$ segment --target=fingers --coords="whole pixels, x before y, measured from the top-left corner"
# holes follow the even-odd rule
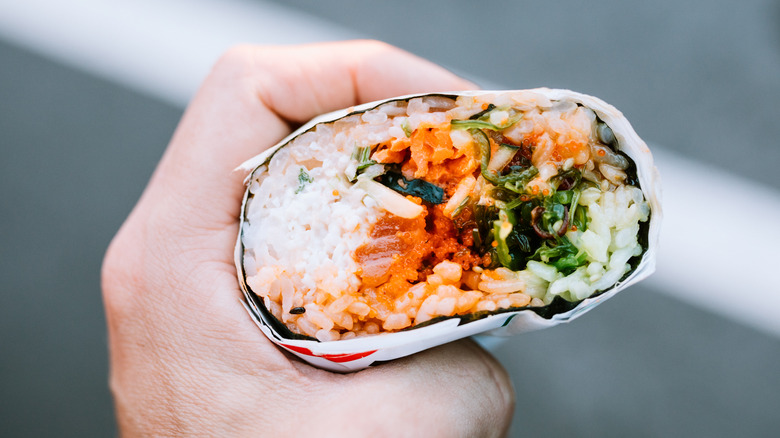
[[[388,45],[376,42],[357,41],[294,47],[241,47],[228,52],[217,64],[188,109],[175,135],[153,182],[154,190],[160,189],[160,196],[175,197],[178,209],[186,213],[190,224],[201,222],[205,227],[234,221],[238,202],[243,192],[241,181],[244,175],[232,171],[240,164],[280,140],[295,126],[319,114],[373,100],[404,94],[474,88],[472,84],[427,61]],[[206,201],[210,206],[207,212],[199,209]]]
[[[279,47],[253,50],[251,54],[259,71],[272,71],[272,75],[258,77],[260,98],[277,114],[285,120],[301,123],[307,121],[316,115],[362,103],[400,95],[423,92],[450,91],[475,88],[475,86],[430,62],[389,45],[374,41],[355,41],[343,43],[332,43],[297,47],[293,50]],[[283,61],[281,67],[277,61]]]
[[[337,429],[360,431],[356,436],[383,436],[382,431],[392,431],[393,436],[461,436],[465,437],[504,436],[510,424],[514,406],[514,392],[511,381],[502,366],[490,355],[470,340],[462,340],[354,374],[338,377],[341,381],[327,387],[331,390],[337,390],[338,394],[327,394],[330,399],[340,401],[333,408],[323,411],[319,420]]]

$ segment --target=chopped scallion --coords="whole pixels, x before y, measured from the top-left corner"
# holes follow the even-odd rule
[[[314,180],[306,171],[304,167],[301,167],[299,171],[298,178],[298,186],[296,190],[295,189],[295,194],[297,194],[304,190],[306,184],[313,182]]]

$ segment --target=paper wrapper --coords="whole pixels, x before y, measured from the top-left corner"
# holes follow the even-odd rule
[[[550,327],[573,320],[620,291],[650,275],[654,270],[662,213],[660,203],[660,181],[650,151],[619,110],[597,98],[567,90],[541,88],[531,90],[509,91],[477,91],[434,93],[449,97],[486,95],[508,93],[535,93],[553,101],[571,100],[593,110],[612,130],[617,140],[618,148],[635,162],[640,185],[651,210],[647,247],[637,268],[627,277],[612,287],[559,312],[554,309],[532,308],[508,311],[500,311],[480,319],[456,316],[433,320],[421,326],[397,332],[330,342],[285,337],[274,327],[278,324],[265,308],[261,300],[248,287],[242,259],[244,251],[240,231],[235,251],[235,259],[239,282],[245,297],[245,306],[253,319],[266,336],[277,345],[317,367],[338,372],[350,372],[402,357],[459,339],[478,334],[509,335]],[[278,150],[294,138],[308,131],[318,124],[332,122],[351,114],[367,111],[387,102],[423,97],[428,94],[416,94],[373,102],[319,116],[298,129],[276,145],[241,165],[238,170],[251,171],[247,179]],[[241,223],[243,227],[249,193],[247,189],[241,211]]]

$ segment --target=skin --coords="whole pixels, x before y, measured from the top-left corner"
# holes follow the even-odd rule
[[[109,247],[103,266],[103,290],[110,344],[110,386],[114,396],[118,426],[123,436],[302,436],[307,433],[318,436],[504,436],[510,423],[514,400],[511,381],[499,363],[470,340],[459,341],[360,372],[344,375],[316,369],[281,351],[262,335],[241,305],[233,255],[245,174],[233,171],[239,164],[279,141],[296,126],[321,113],[395,95],[474,88],[471,84],[424,60],[381,42],[358,41],[294,47],[240,47],[230,50],[216,64],[185,113],[145,192]]]

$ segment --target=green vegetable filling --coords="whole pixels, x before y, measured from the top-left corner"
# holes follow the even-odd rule
[[[509,116],[504,123],[497,125],[488,121],[492,112],[501,109],[492,104],[490,104],[485,110],[473,115],[468,120],[459,120],[455,119],[451,121],[451,125],[453,128],[466,129],[486,129],[496,131],[507,129],[513,125],[522,118],[522,114],[520,113]]]
[[[304,190],[305,186],[309,183],[313,182],[315,180],[306,172],[305,168],[301,167],[298,176],[298,186],[296,190],[295,189],[295,194],[297,194]]]
[[[407,138],[411,137],[412,131],[409,124],[408,118],[402,121],[401,126],[402,129],[404,133]]]
[[[358,174],[367,168],[372,165],[377,164],[377,162],[370,159],[371,152],[371,147],[356,147],[353,153],[351,158],[358,162],[357,169]]]
[[[554,192],[547,196],[530,197],[526,195],[518,196],[505,203],[496,202],[502,207],[493,207],[475,206],[475,216],[478,226],[474,231],[474,247],[481,253],[490,252],[494,261],[492,268],[502,266],[515,271],[522,270],[531,259],[555,266],[563,275],[567,275],[586,263],[586,253],[578,249],[569,241],[561,227],[566,226],[568,217],[568,226],[574,225],[579,230],[585,230],[587,226],[586,208],[576,205],[579,199],[580,189],[574,189]],[[543,212],[535,215],[534,210]],[[569,213],[576,210],[574,216]]]
[[[548,195],[533,194],[526,185],[538,175],[538,170],[532,165],[510,166],[506,169],[490,169],[491,157],[491,144],[486,130],[500,130],[505,128],[480,120],[489,117],[490,107],[474,119],[452,121],[453,128],[467,129],[477,143],[481,153],[480,174],[494,186],[489,195],[497,201],[494,207],[474,205],[474,217],[478,225],[473,232],[474,247],[482,254],[489,252],[493,261],[491,268],[502,266],[514,271],[523,270],[530,260],[542,261],[555,267],[566,276],[586,263],[586,254],[574,246],[564,234],[572,226],[581,231],[587,230],[588,221],[586,208],[578,205],[582,190],[587,187],[578,169],[571,169],[560,173],[550,180],[551,191]],[[516,146],[501,143],[499,147],[499,153],[511,152]]]

